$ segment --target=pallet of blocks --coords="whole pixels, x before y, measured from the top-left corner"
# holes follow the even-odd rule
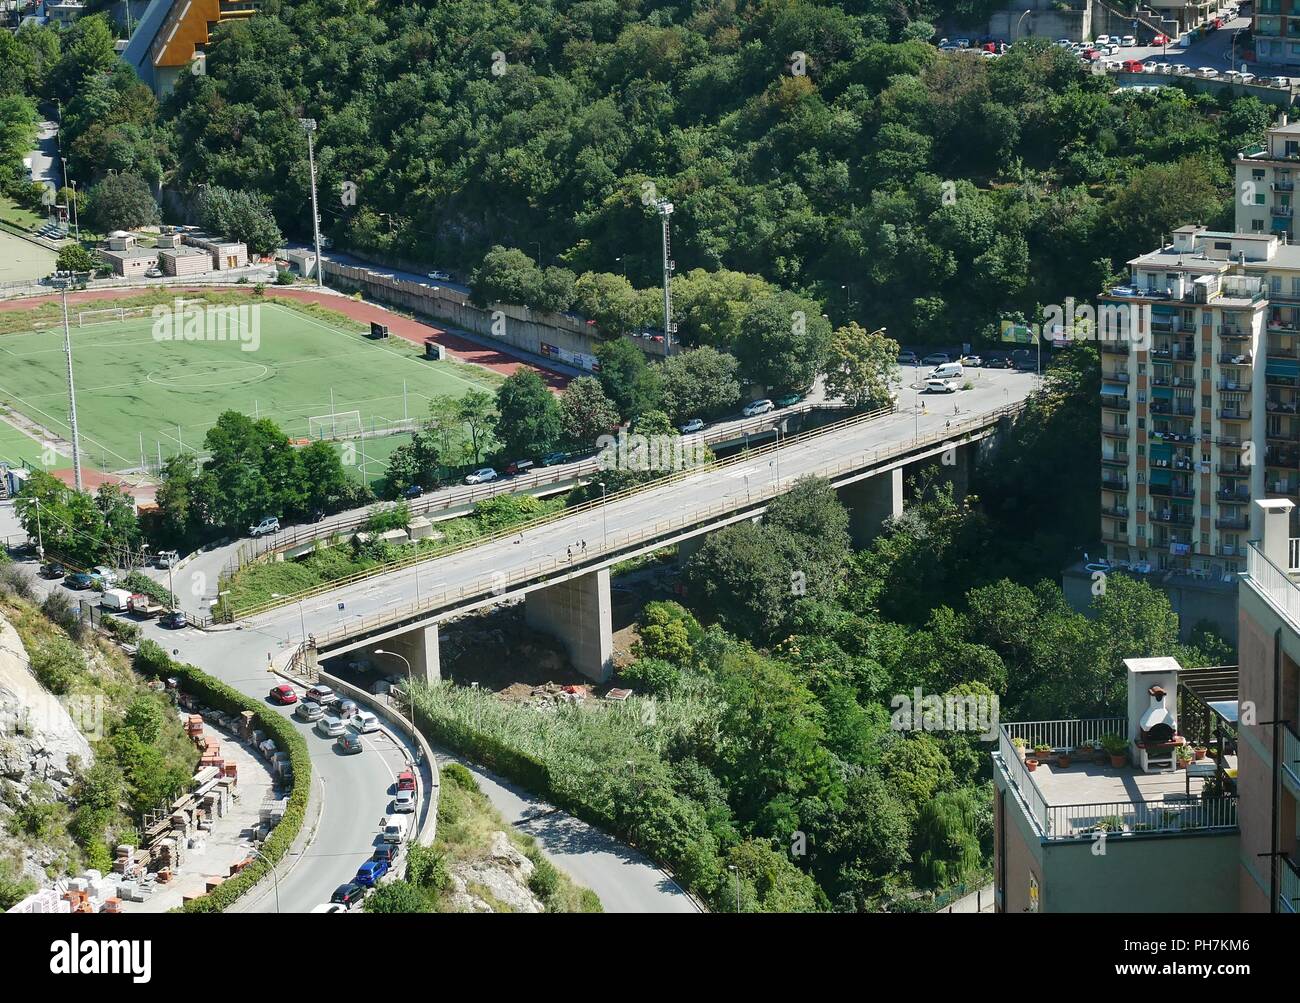
[[[18,914],[67,914],[71,912],[71,904],[55,888],[40,889],[14,905],[8,912]]]
[[[154,870],[166,869],[170,872],[174,873],[179,870],[182,863],[182,853],[179,840],[169,837],[161,840],[153,847],[151,866]]]
[[[186,720],[186,733],[193,739],[202,736],[204,728],[203,720],[200,714],[189,714]]]

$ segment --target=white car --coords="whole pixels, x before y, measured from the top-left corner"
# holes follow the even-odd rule
[[[339,703],[339,697],[331,687],[322,683],[316,683],[307,690],[304,698],[323,707]]]
[[[392,807],[392,814],[406,814],[413,813],[416,808],[416,792],[411,790],[398,790],[395,796]]]
[[[1274,76],[1266,79],[1265,83],[1275,87],[1289,88],[1291,84],[1290,78],[1283,76]]]
[[[1215,78],[1219,75],[1217,69],[1210,67],[1201,67],[1196,70],[1197,75],[1203,78]]]
[[[773,410],[773,402],[769,399],[760,399],[747,404],[742,411],[743,417],[753,417]]]
[[[427,273],[427,277],[432,280],[449,282],[452,278],[448,272],[439,270],[435,270]]]
[[[498,479],[498,473],[492,468],[480,468],[465,477],[464,483],[468,485],[487,483]]]
[[[704,426],[703,420],[699,418],[694,418],[679,426],[679,431],[683,434],[691,434],[703,430]]]
[[[957,391],[960,386],[960,381],[955,379],[932,378],[926,380],[926,390],[931,393],[952,393]]]
[[[1173,64],[1171,69],[1174,74],[1181,75],[1191,75],[1192,71],[1190,67],[1185,64]]]
[[[1240,74],[1240,82],[1244,84],[1248,84],[1256,82],[1256,76],[1251,73],[1247,72]]]
[[[313,907],[310,913],[348,913],[348,907],[340,903],[324,903]]]
[[[249,527],[249,535],[255,537],[259,537],[263,535],[280,531],[280,525],[277,517],[265,517],[258,523]]]
[[[1125,35],[1121,40],[1119,44],[1123,47],[1132,47],[1137,45],[1137,40],[1135,36],[1129,35]]]
[[[349,722],[349,727],[360,734],[367,734],[379,731],[380,727],[379,720],[374,713],[362,710],[353,715]]]
[[[331,715],[323,715],[316,723],[316,728],[319,733],[326,737],[337,737],[342,736],[346,728],[345,722],[341,718]]]
[[[971,43],[969,38],[955,38],[955,43],[959,49],[968,49]]]
[[[146,277],[153,278],[158,278],[163,276],[163,272],[158,267],[152,267],[147,269],[145,273]]]
[[[1107,34],[1103,34],[1096,37],[1095,44],[1098,48],[1111,44],[1111,37]]]

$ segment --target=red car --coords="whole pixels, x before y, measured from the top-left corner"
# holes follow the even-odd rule
[[[1156,46],[1164,46],[1169,44],[1170,39],[1166,35],[1158,34],[1153,37],[1151,45]]]
[[[1122,65],[1123,70],[1127,72],[1138,73],[1145,72],[1145,67],[1142,62],[1135,60],[1125,60]]]
[[[279,704],[284,705],[293,704],[297,702],[298,698],[296,692],[292,686],[288,684],[281,684],[271,688],[269,695],[272,700]]]
[[[409,790],[416,791],[416,781],[414,773],[410,771],[404,771],[398,774],[396,784],[397,791]]]

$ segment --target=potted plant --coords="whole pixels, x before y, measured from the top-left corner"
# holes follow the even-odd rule
[[[1105,752],[1109,755],[1112,768],[1121,768],[1126,765],[1128,756],[1128,741],[1117,734],[1110,733],[1102,736],[1100,741]]]
[[[1050,757],[1052,751],[1051,746],[1044,743],[1038,743],[1033,746],[1034,755],[1040,762]]]
[[[1194,754],[1197,761],[1203,760],[1206,758],[1208,751],[1208,747],[1202,744],[1199,744],[1194,747]]]
[[[1177,768],[1186,770],[1194,758],[1194,754],[1191,747],[1186,744],[1182,744],[1177,747],[1176,754]]]
[[[1021,761],[1024,762],[1026,759],[1026,753],[1027,741],[1022,737],[1017,736],[1011,739],[1011,743]]]
[[[1067,749],[1062,749],[1056,756],[1058,767],[1063,769],[1069,767],[1071,762],[1071,752]]]
[[[1025,766],[1029,772],[1034,772],[1037,768],[1040,762],[1035,758],[1029,757],[1025,759]]]

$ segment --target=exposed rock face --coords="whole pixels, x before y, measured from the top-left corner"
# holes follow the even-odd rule
[[[458,912],[495,912],[498,905],[519,913],[540,913],[546,911],[543,903],[535,897],[528,887],[528,881],[535,869],[533,863],[511,843],[505,831],[492,832],[488,856],[483,860],[456,865],[451,872],[452,893],[451,898]]]
[[[78,757],[82,770],[93,764],[93,751],[64,703],[44,689],[30,671],[28,655],[16,630],[8,621],[0,616],[0,775],[22,788],[37,780],[47,781],[58,792],[72,776],[68,757]]]

